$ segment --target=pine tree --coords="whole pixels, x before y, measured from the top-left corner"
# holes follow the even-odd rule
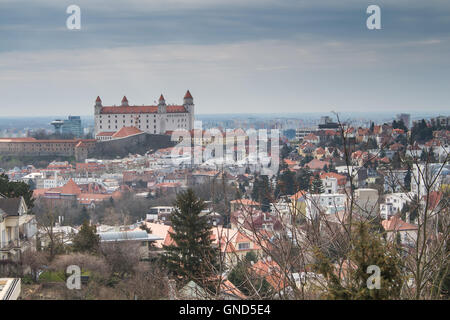
[[[324,190],[322,181],[319,176],[320,175],[315,175],[314,179],[312,182],[311,188],[311,192],[315,194],[319,194],[324,193]]]
[[[23,182],[19,182],[9,181],[9,177],[6,174],[2,173],[0,175],[0,193],[8,198],[13,198],[22,196],[28,208],[31,209],[34,205],[33,191],[27,183]]]
[[[192,280],[200,284],[205,283],[215,273],[214,270],[217,265],[217,251],[212,245],[211,234],[211,230],[206,216],[200,216],[201,211],[205,209],[206,205],[201,199],[196,196],[192,189],[188,190],[178,195],[174,204],[175,208],[171,218],[173,232],[169,233],[174,243],[163,247],[166,252],[162,259],[170,274],[183,282],[187,282]]]
[[[404,186],[407,192],[408,190],[408,193],[411,189],[411,168],[412,167],[408,166],[407,172],[404,178]]]
[[[301,168],[298,173],[296,179],[296,181],[298,189],[303,190],[309,190],[310,186],[310,181],[312,174],[308,167],[304,168]]]
[[[79,225],[84,223],[86,221],[90,221],[90,216],[88,212],[86,207],[83,206],[80,214],[75,221],[75,224]]]
[[[82,225],[79,232],[74,236],[73,243],[73,250],[76,252],[85,252],[94,253],[98,250],[100,239],[96,233],[96,229],[95,225],[89,225],[89,221],[85,220]]]
[[[346,278],[345,281],[337,276],[337,268],[323,252],[316,247],[315,254],[316,261],[314,265],[315,271],[324,275],[328,280],[328,289],[325,298],[332,299],[361,300],[374,299],[398,299],[400,295],[400,291],[404,280],[399,266],[401,265],[400,256],[396,244],[391,245],[383,240],[381,236],[371,230],[370,226],[364,222],[354,223],[355,236],[352,242],[352,248],[349,252],[348,257],[351,267],[346,267],[343,274]],[[380,270],[380,289],[370,289],[367,284],[371,274],[367,272],[369,266],[377,266]]]

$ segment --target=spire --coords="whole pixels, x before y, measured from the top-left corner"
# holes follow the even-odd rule
[[[127,96],[124,96],[121,102],[122,106],[128,106],[128,101],[126,97]]]
[[[192,112],[189,110],[191,110],[194,104],[193,102],[193,98],[189,90],[188,89],[183,99],[183,104],[188,111],[188,112]]]
[[[95,101],[95,108],[96,106],[98,110],[99,107],[102,107],[102,101],[99,96],[98,96]]]
[[[166,105],[165,100],[163,95],[161,93],[160,99],[159,97],[158,109],[158,113],[164,113],[162,114],[166,113]]]
[[[185,93],[184,99],[193,99],[193,98],[189,90],[187,90],[186,95]]]

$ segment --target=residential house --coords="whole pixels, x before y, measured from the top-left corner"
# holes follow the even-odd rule
[[[23,197],[15,198],[3,198],[0,194],[0,260],[10,260],[15,261],[19,260],[22,253],[27,249],[36,250],[36,242],[37,224],[34,215],[29,214],[27,206]]]

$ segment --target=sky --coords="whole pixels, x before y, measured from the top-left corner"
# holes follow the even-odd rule
[[[125,94],[132,105],[153,104],[163,92],[167,103],[180,104],[187,89],[193,94],[197,114],[225,113],[287,113],[344,111],[373,112],[412,112],[436,111],[449,115],[450,98],[450,1],[446,0],[307,0],[76,0],[0,0],[0,116],[93,115],[95,98],[100,95],[104,105],[118,105]],[[70,30],[66,28],[67,7],[74,4],[81,8],[81,30]],[[381,8],[381,30],[370,30],[366,27],[367,7],[374,4]]]

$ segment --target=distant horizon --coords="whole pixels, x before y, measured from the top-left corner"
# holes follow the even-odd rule
[[[281,112],[277,113],[269,112],[262,112],[258,113],[248,112],[231,112],[227,113],[223,112],[213,113],[195,113],[196,116],[213,116],[217,115],[222,116],[231,116],[235,115],[240,116],[256,116],[260,115],[264,116],[277,115],[281,116],[304,115],[316,115],[320,116],[333,115],[333,111],[327,112],[322,112],[318,111],[316,112]],[[337,114],[362,114],[381,115],[385,116],[390,115],[396,115],[402,113],[410,114],[412,116],[420,116],[424,115],[435,116],[450,116],[450,111],[446,110],[413,111],[409,112],[402,110],[396,111],[380,111],[376,112],[372,111],[338,111]],[[53,115],[51,114],[35,116],[18,115],[6,116],[1,116],[0,114],[0,119],[16,119],[39,118],[41,119],[46,118],[59,118],[64,119],[70,116],[90,117],[94,117],[94,114],[91,115],[87,114],[81,114],[69,113],[65,115]]]

